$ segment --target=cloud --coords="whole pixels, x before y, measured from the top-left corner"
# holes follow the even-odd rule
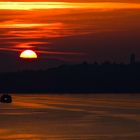
[[[3,10],[34,10],[41,9],[39,10],[44,9],[140,9],[140,4],[138,3],[127,3],[119,2],[121,3],[117,2],[93,2],[87,3],[89,2],[85,3],[86,2],[79,3],[73,2],[75,3],[69,2],[0,2],[0,9]]]
[[[60,58],[64,60],[77,61],[82,61],[86,60],[90,61],[111,59],[119,61],[118,56],[123,60],[131,51],[138,53],[139,47],[138,33],[140,21],[140,3],[118,3],[114,2],[106,3],[93,3],[94,1],[90,3],[50,3],[51,6],[56,6],[61,9],[46,9],[44,4],[41,10],[38,4],[33,2],[33,5],[28,5],[30,3],[17,3],[18,7],[22,9],[14,10],[9,10],[7,6],[5,9],[4,2],[1,6],[0,15],[0,43],[1,51],[9,51],[13,52],[20,51],[27,48],[32,48],[36,50],[41,53],[43,53],[47,56]],[[31,10],[26,10],[22,7],[26,5],[31,6]],[[69,9],[68,6],[71,6],[72,9]]]
[[[86,2],[130,2],[128,3],[132,2],[132,0],[87,0]],[[49,2],[55,2],[53,1],[57,2],[61,2],[59,1],[64,2],[84,2],[86,1],[84,0],[74,0],[76,1],[70,0],[49,0]],[[47,2],[47,0],[13,0],[13,2],[39,2],[37,1],[42,2]],[[0,0],[0,1],[5,2],[7,2],[8,1],[9,3],[9,0]],[[139,3],[139,0],[133,0],[134,3],[135,2]]]

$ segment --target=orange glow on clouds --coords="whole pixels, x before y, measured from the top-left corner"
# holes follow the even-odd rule
[[[28,10],[45,9],[140,9],[140,4],[138,3],[128,3],[112,2],[100,2],[84,3],[80,3],[64,2],[0,2],[0,9],[3,10]]]
[[[13,23],[10,23],[6,24],[0,25],[1,29],[2,27],[5,28],[24,28],[37,27],[44,26],[47,24],[38,24],[24,23],[15,23],[11,24]]]
[[[140,3],[134,3],[137,1],[123,0],[90,0],[86,1],[82,0],[70,0],[67,2],[10,2],[4,0],[3,2],[0,2],[0,41],[0,51],[9,52],[21,52],[26,49],[35,49],[37,54],[38,54],[42,57],[46,57],[65,58],[69,57],[71,61],[70,55],[75,59],[79,58],[85,59],[89,57],[90,61],[96,54],[96,50],[98,54],[99,46],[108,46],[103,48],[103,49],[109,46],[107,41],[101,36],[105,36],[109,34],[116,35],[120,33],[123,34],[129,33],[134,35],[133,40],[136,38],[137,39],[136,31],[138,31],[140,27],[140,16],[139,12],[140,8]],[[96,41],[96,34],[98,39],[104,41]],[[81,43],[83,39],[84,37],[86,42]],[[102,2],[104,1],[111,1],[109,2]],[[61,0],[63,1],[67,1],[69,0]],[[84,54],[84,57],[80,56]],[[114,51],[113,48],[109,47]],[[131,41],[131,39],[127,39],[130,41]]]
[[[46,27],[50,29],[53,28],[57,28],[58,26],[62,26],[62,24],[60,23],[54,23],[50,24],[44,23],[25,23],[14,21],[7,21],[5,22],[1,22],[0,27],[1,28],[28,28],[39,27],[37,28],[42,27]]]
[[[37,55],[34,51],[30,50],[26,50],[22,52],[21,51],[20,58],[37,58]]]

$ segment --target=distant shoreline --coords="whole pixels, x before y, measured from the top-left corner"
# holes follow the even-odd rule
[[[54,94],[55,93],[60,94],[69,93],[74,94],[74,93],[78,94],[79,93],[98,94],[103,93],[115,93],[119,94],[124,93],[140,93],[140,64],[138,63],[134,63],[126,65],[127,64],[114,64],[106,63],[101,65],[97,64],[92,64],[82,63],[84,64],[72,65],[63,65],[56,68],[48,69],[49,70],[31,71],[27,71],[10,73],[6,73],[0,74],[0,91],[3,93],[50,93]]]

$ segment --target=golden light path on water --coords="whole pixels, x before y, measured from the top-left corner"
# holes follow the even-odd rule
[[[140,106],[140,95],[133,95],[129,94],[123,95],[106,94],[94,95],[87,95],[79,94],[72,95],[68,94],[64,95],[43,95],[24,94],[20,95],[13,95],[13,104],[0,104],[1,111],[0,112],[0,139],[7,140],[20,140],[24,139],[29,140],[88,140],[119,140],[140,140],[140,112],[139,108]]]
[[[69,2],[71,3],[67,2],[0,2],[0,9],[11,10],[25,10],[42,9],[69,9],[70,8],[75,9],[76,8],[85,9],[83,8],[88,9],[138,9],[140,8],[140,4],[138,3],[127,3],[111,2],[100,2],[92,3],[94,2],[88,3],[90,2],[86,3],[85,2],[83,3],[75,3]]]

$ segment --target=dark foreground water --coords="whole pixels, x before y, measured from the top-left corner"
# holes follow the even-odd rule
[[[94,95],[33,95],[29,94],[27,95],[13,95],[14,102],[11,104],[0,104],[0,140],[140,140],[140,95],[128,95],[130,94],[122,95],[110,95],[106,94]]]

